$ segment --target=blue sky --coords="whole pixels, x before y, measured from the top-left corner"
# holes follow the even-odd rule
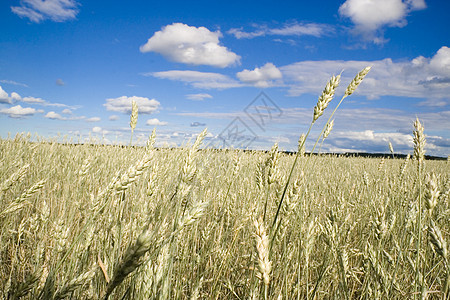
[[[424,124],[427,141],[427,154],[445,156],[450,155],[450,40],[449,1],[399,0],[376,0],[320,1],[320,6],[311,1],[170,1],[117,1],[31,0],[13,1],[7,0],[0,3],[0,135],[7,138],[8,133],[29,132],[44,137],[66,136],[79,142],[89,138],[108,143],[126,143],[130,140],[129,115],[133,98],[137,101],[140,113],[134,139],[135,143],[144,143],[153,128],[157,127],[157,146],[180,145],[189,141],[204,128],[208,127],[207,143],[219,147],[227,146],[268,149],[277,141],[283,150],[296,150],[299,135],[308,129],[317,99],[331,76],[342,73],[341,85],[327,111],[316,123],[307,146],[309,150],[325,122],[353,77],[366,66],[373,67],[355,94],[345,99],[335,116],[334,129],[324,143],[323,151],[343,152],[347,151],[388,152],[388,141],[398,153],[412,153],[412,123],[417,116]]]

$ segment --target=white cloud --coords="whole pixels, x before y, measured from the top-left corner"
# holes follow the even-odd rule
[[[239,82],[225,75],[217,73],[208,72],[204,72],[184,70],[173,70],[169,71],[142,74],[145,76],[154,76],[154,77],[172,80],[186,82],[197,88],[210,89],[223,89],[236,87],[243,86]]]
[[[12,118],[22,118],[33,115],[36,113],[41,113],[44,111],[33,109],[35,108],[25,107],[25,108],[20,105],[16,105],[18,106],[9,107],[11,108],[0,109],[0,114],[5,114]]]
[[[312,35],[310,36],[318,37],[323,36],[325,33],[333,31],[329,25],[312,23],[306,24],[299,24],[295,23],[290,25],[286,25],[282,28],[278,28],[270,29],[269,33],[273,35],[291,36]]]
[[[6,103],[11,104],[12,102],[7,92],[3,90],[1,86],[0,87],[0,103]]]
[[[295,22],[293,23],[289,23],[280,28],[270,28],[265,25],[253,25],[257,28],[252,32],[246,32],[241,28],[233,28],[226,32],[233,35],[238,39],[246,38],[249,39],[261,36],[271,35],[288,36],[300,36],[307,35],[317,37],[333,32],[334,30],[330,25],[314,23],[299,23]]]
[[[153,126],[164,126],[168,124],[167,122],[163,122],[158,120],[159,119],[154,118],[152,119],[147,120],[146,125]]]
[[[246,69],[242,71],[237,73],[237,76],[242,82],[253,85],[260,88],[266,88],[271,86],[274,84],[274,80],[282,79],[282,74],[276,66],[271,63],[267,63],[260,68],[256,68],[253,70],[246,70]]]
[[[426,0],[405,0],[405,1],[411,8],[411,10],[421,10],[427,8],[425,1]]]
[[[63,117],[59,114],[53,111],[51,111],[47,113],[44,117],[49,119],[56,120],[67,120],[67,118]]]
[[[29,87],[25,84],[10,80],[0,80],[0,83],[8,84],[13,85],[21,86],[25,87]]]
[[[187,64],[198,65],[208,65],[222,68],[239,62],[240,57],[223,46],[219,45],[219,38],[223,36],[220,31],[212,32],[204,27],[195,27],[180,23],[175,23],[163,27],[161,31],[157,31],[151,38],[149,38],[146,44],[140,47],[140,52],[155,52],[159,53],[170,60]]]
[[[145,97],[140,97],[134,96],[130,97],[124,96],[120,96],[122,97],[106,99],[106,103],[102,105],[104,105],[108,111],[112,111],[126,113],[131,113],[132,107],[132,100],[136,101],[138,108],[139,114],[150,114],[156,111],[160,107],[160,103],[154,99],[150,99]]]
[[[0,87],[0,103],[12,104],[13,102],[22,100],[21,99],[21,96],[17,93],[16,92],[12,92],[10,96],[9,96],[7,92],[3,90],[1,86]]]
[[[32,97],[25,97],[21,100],[27,103],[34,104],[40,104],[44,105],[46,102],[46,101],[40,98]]]
[[[333,138],[343,138],[361,142],[366,141],[376,141],[386,146],[390,140],[394,144],[408,145],[412,146],[412,135],[395,132],[393,133],[377,133],[372,130],[367,130],[363,131],[343,131],[333,132]]]
[[[117,115],[111,115],[109,118],[110,121],[115,121],[120,119],[121,118]]]
[[[186,98],[190,100],[197,101],[203,101],[205,99],[209,99],[213,98],[210,94],[204,93],[200,93],[196,94],[190,94],[186,95]]]
[[[98,122],[102,119],[98,117],[90,117],[92,118],[87,118],[86,121],[89,122]]]
[[[59,103],[53,103],[45,100],[41,98],[33,97],[25,97],[21,99],[24,102],[31,104],[35,104],[45,106],[61,107],[65,107],[73,109],[77,108],[74,106],[70,106],[65,104]]]
[[[61,79],[57,79],[55,83],[56,83],[56,85],[60,86],[64,86],[65,84],[65,82]]]
[[[364,40],[370,40],[377,44],[382,44],[386,42],[383,36],[382,28],[387,27],[403,27],[407,25],[406,17],[411,11],[425,9],[426,5],[424,0],[362,0],[348,0],[340,6],[339,11],[341,16],[349,18],[354,24],[354,33],[361,36]]]
[[[61,22],[75,18],[78,12],[77,6],[78,8],[79,4],[74,0],[20,0],[20,6],[12,6],[11,8],[12,12],[18,15],[18,16],[28,18],[30,21],[38,23],[44,20],[49,19],[56,22]]]
[[[358,131],[340,131],[332,132],[326,141],[325,150],[335,152],[361,152],[384,153],[389,153],[389,142],[391,142],[396,153],[410,153],[413,148],[412,135],[403,133],[393,132],[376,132],[372,130]]]
[[[102,128],[97,126],[92,128],[92,132],[97,133],[101,133],[102,132]]]
[[[429,66],[432,72],[434,72],[436,75],[446,77],[450,77],[450,48],[446,47],[441,47],[429,62]]]
[[[11,99],[15,101],[20,101],[22,99],[20,95],[18,93],[14,92],[12,92],[11,95]]]
[[[262,28],[252,32],[247,32],[243,31],[243,28],[233,28],[227,31],[228,34],[231,34],[235,36],[235,38],[240,39],[249,39],[261,36],[265,36],[267,33],[267,28],[265,27]]]
[[[385,95],[431,99],[442,99],[450,103],[450,48],[443,46],[432,58],[418,57],[410,61],[395,62],[388,58],[376,61],[304,61],[280,67],[285,82],[290,82],[289,95],[296,96],[306,93],[320,94],[331,74],[338,74],[343,70],[341,85],[345,87],[361,69],[367,66],[372,66],[371,71],[358,88],[356,92],[369,98],[374,99]]]
[[[72,113],[73,112],[69,109],[65,109],[60,113],[68,115],[72,115],[72,116],[68,117],[65,117],[60,114],[53,111],[48,112],[44,117],[49,119],[56,120],[61,120],[65,121],[67,120],[74,121],[81,120],[85,120],[88,122],[96,122],[95,119],[97,118],[92,118],[88,119],[84,116],[73,116]]]

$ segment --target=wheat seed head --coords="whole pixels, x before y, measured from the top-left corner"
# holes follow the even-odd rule
[[[394,150],[391,142],[389,140],[388,145],[389,143],[389,149],[392,154],[394,153]]]
[[[137,124],[138,114],[138,106],[135,100],[132,100],[132,110],[130,120],[130,127],[134,130]]]
[[[332,128],[333,130],[334,122],[334,118],[331,122],[327,123],[326,128],[324,132],[323,137],[325,140],[328,137],[331,132]]]
[[[267,287],[270,283],[270,276],[272,268],[272,264],[269,258],[269,239],[267,235],[263,220],[261,219],[254,221],[254,226],[256,227],[256,231],[255,235],[256,239],[256,247],[258,255],[258,264],[259,270],[261,274],[261,279]]]
[[[345,96],[348,96],[352,94],[363,80],[364,78],[369,72],[371,68],[370,65],[359,72],[351,82],[347,88],[345,92]]]
[[[298,152],[303,156],[305,153],[305,142],[306,136],[303,132],[299,138],[298,143]]]
[[[341,75],[336,75],[338,76],[332,76],[332,77],[327,84],[321,95],[318,100],[317,104],[314,108],[313,121],[313,123],[321,116],[326,108],[333,98],[335,93],[335,91],[338,86],[340,82]]]
[[[420,122],[418,118],[417,117],[414,123],[413,139],[414,145],[414,159],[416,159],[420,164],[423,162],[425,154],[425,145],[426,141],[424,133],[424,128],[422,124]]]

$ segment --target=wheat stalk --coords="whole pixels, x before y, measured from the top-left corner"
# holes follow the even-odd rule
[[[442,233],[438,226],[431,220],[431,226],[428,227],[428,231],[430,239],[431,242],[434,247],[435,252],[438,254],[445,260],[443,261],[447,261],[448,255],[447,243],[443,237]]]
[[[317,104],[314,108],[313,119],[312,123],[316,122],[316,121],[323,113],[326,108],[333,98],[335,93],[335,91],[339,84],[341,75],[336,75],[338,76],[333,76],[327,84],[321,95],[318,100]]]
[[[331,132],[333,128],[334,123],[334,119],[332,120],[330,121],[332,122],[327,123],[326,126],[323,136],[323,139],[326,139],[329,135]]]
[[[55,296],[54,294],[53,300],[63,299],[68,297],[78,288],[92,280],[95,274],[95,270],[91,270],[87,272],[86,272],[71,280],[65,285],[56,291]]]
[[[413,139],[414,147],[414,156],[413,154],[414,159],[418,161],[419,168],[420,167],[421,167],[424,161],[425,155],[425,149],[426,139],[424,133],[424,128],[422,124],[420,122],[418,118],[417,117],[414,123]]]
[[[433,172],[431,175],[429,174],[426,175],[425,182],[426,189],[425,192],[425,206],[428,211],[430,216],[432,215],[432,212],[435,206],[437,205],[440,192],[437,185],[437,180],[436,176]]]
[[[414,157],[417,161],[417,174],[419,190],[418,199],[418,211],[416,223],[417,225],[417,233],[416,250],[417,254],[416,259],[416,277],[415,286],[417,290],[417,284],[420,284],[420,291],[424,287],[422,273],[420,269],[421,268],[420,253],[420,248],[422,240],[422,179],[422,170],[424,165],[425,153],[425,144],[426,142],[424,132],[424,128],[417,117],[414,123],[413,137],[414,149]]]
[[[130,119],[131,135],[130,142],[130,146],[132,145],[132,141],[133,135],[134,130],[137,124],[138,114],[138,106],[135,100],[132,100],[132,107]]]
[[[267,235],[263,220],[262,218],[254,221],[254,225],[256,229],[255,235],[256,243],[256,248],[258,256],[258,268],[260,275],[260,279],[264,284],[264,291],[265,299],[269,298],[268,297],[268,291],[270,283],[272,267],[272,264],[269,258],[269,239]]]
[[[369,72],[371,68],[370,66],[369,66],[365,68],[358,73],[348,86],[345,92],[345,96],[349,96],[354,93],[354,92],[361,82],[362,82],[365,77]]]
[[[353,93],[368,73],[370,71],[371,67],[366,67],[356,75],[356,76],[352,81],[347,88],[345,93],[329,117],[326,124],[330,123],[331,120],[337,110],[338,109],[345,98]],[[314,148],[315,149],[323,133],[324,133],[325,128],[324,126],[321,133],[318,137],[311,151],[311,156],[314,152]]]
[[[304,156],[305,154],[305,144],[306,136],[305,134],[301,134],[298,141],[298,145],[297,150],[300,156]]]
[[[0,188],[2,192],[6,192],[15,182],[18,182],[23,179],[23,178],[28,171],[30,164],[27,164],[23,166],[18,170],[9,177],[11,178],[9,178],[2,183],[1,188]]]
[[[38,182],[31,187],[23,193],[11,203],[9,205],[6,209],[1,212],[0,213],[0,217],[2,217],[6,215],[19,210],[26,206],[28,203],[27,199],[28,200],[32,195],[36,193],[43,188],[47,180],[48,179],[45,179]]]
[[[143,257],[150,249],[153,236],[150,232],[144,231],[137,239],[134,244],[130,245],[121,261],[115,269],[114,274],[111,280],[108,285],[105,293],[103,297],[106,300],[116,287],[121,284],[126,277],[140,266],[143,262]]]

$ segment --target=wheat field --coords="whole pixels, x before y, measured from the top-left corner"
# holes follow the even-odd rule
[[[19,134],[14,138],[0,140],[0,296],[8,299],[449,299],[450,273],[447,241],[450,233],[449,181],[449,162],[424,160],[425,138],[420,122],[415,121],[413,157],[407,159],[389,158],[383,159],[304,154],[303,147],[310,131],[301,137],[297,154],[283,154],[276,143],[269,152],[203,149],[204,130],[192,143],[176,149],[154,148],[158,136],[153,133],[145,147],[130,147],[61,143],[54,141],[31,141],[30,135]],[[331,100],[340,78],[332,77],[314,110],[312,126]],[[345,95],[351,95],[359,82],[352,81]]]

